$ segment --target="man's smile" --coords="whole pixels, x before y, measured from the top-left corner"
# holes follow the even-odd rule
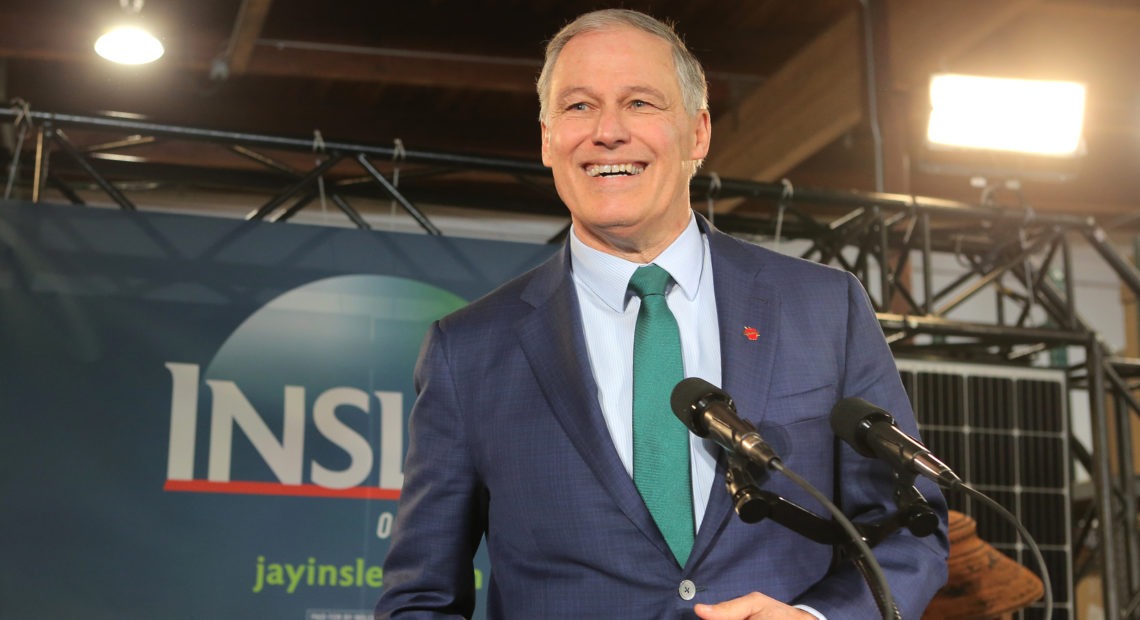
[[[641,174],[645,169],[645,164],[639,163],[617,163],[615,164],[587,164],[584,168],[587,175],[591,177],[604,177],[621,175],[626,176],[633,176]]]

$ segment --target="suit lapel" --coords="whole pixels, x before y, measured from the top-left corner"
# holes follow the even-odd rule
[[[698,215],[698,220],[708,235],[712,259],[720,338],[722,369],[722,388],[735,399],[739,415],[757,425],[762,422],[769,393],[771,372],[775,361],[779,311],[778,293],[753,252],[747,251],[742,242],[715,231]],[[695,543],[694,557],[704,553],[730,519],[735,517],[730,499],[723,485],[726,460],[723,451],[718,459],[717,472],[702,526]]]
[[[736,405],[741,416],[756,424],[763,422],[770,386],[771,371],[775,363],[779,324],[779,292],[754,253],[746,251],[741,242],[714,231],[710,235],[721,349],[723,390],[736,397]]]
[[[565,249],[541,267],[521,297],[535,310],[519,322],[516,331],[521,347],[554,414],[570,441],[610,496],[631,521],[664,553],[671,554],[617,454],[596,397],[597,389],[589,365],[575,289],[569,273],[569,251]]]

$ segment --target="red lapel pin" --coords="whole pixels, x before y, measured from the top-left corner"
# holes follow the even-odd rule
[[[759,334],[757,329],[753,327],[745,326],[743,331],[743,335],[749,339],[750,341],[754,341],[758,340]]]

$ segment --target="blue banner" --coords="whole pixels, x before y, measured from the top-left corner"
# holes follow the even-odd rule
[[[317,620],[367,619],[383,585],[382,566],[400,489],[414,365],[424,333],[431,322],[548,257],[555,249],[547,246],[71,207],[0,203],[0,542],[0,618],[168,619],[239,618]],[[485,588],[488,568],[482,553],[476,562],[478,586]]]

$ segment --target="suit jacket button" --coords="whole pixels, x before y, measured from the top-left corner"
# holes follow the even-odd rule
[[[696,587],[693,581],[687,579],[680,582],[678,590],[679,596],[684,600],[688,601],[693,599],[696,594]]]

